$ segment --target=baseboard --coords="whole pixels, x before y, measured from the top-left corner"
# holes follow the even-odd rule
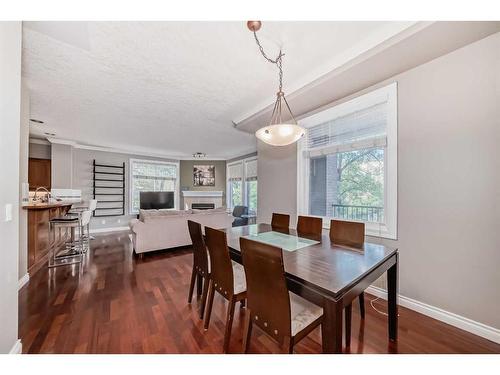
[[[124,231],[128,231],[131,229],[127,226],[125,227],[116,227],[102,228],[92,229],[90,230],[90,234],[107,233]]]
[[[13,346],[10,351],[9,354],[22,354],[22,344],[20,339],[18,339]]]
[[[496,343],[500,343],[500,329],[495,328],[459,315],[447,311],[427,304],[401,295],[398,295],[398,304],[409,309],[464,330],[471,333],[487,339]],[[386,290],[375,286],[371,286],[366,289],[366,292],[380,298],[387,300],[387,294]]]
[[[29,273],[26,273],[22,278],[18,280],[18,290],[19,290],[25,285],[28,283],[30,278]]]

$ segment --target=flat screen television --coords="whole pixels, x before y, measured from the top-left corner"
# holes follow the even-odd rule
[[[174,192],[140,192],[140,209],[165,209],[174,208]]]

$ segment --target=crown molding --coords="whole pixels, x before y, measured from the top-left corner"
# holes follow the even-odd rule
[[[29,138],[29,143],[34,144],[46,145],[50,145],[51,143],[45,139],[31,138]]]
[[[220,157],[212,157],[209,155],[204,159],[193,158],[191,154],[187,155],[181,154],[168,154],[147,152],[131,149],[128,150],[119,148],[88,145],[81,144],[75,141],[60,138],[48,137],[47,141],[39,140],[31,143],[50,144],[59,144],[72,146],[76,149],[80,149],[124,154],[150,157],[173,160],[191,160],[195,161],[212,160],[218,160],[223,161],[232,159],[243,153],[246,154],[251,153],[256,151],[256,146],[254,150],[244,150],[224,158]]]

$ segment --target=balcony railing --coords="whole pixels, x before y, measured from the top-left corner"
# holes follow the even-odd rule
[[[384,208],[376,206],[363,206],[345,205],[341,205],[333,204],[333,217],[338,218],[349,220],[353,220],[369,222],[384,222]]]

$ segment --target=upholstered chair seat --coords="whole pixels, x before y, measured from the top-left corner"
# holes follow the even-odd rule
[[[242,265],[232,261],[233,272],[234,278],[234,293],[237,294],[241,293],[246,291],[246,281],[244,268]]]
[[[291,320],[291,330],[292,336],[296,335],[305,328],[309,326],[323,315],[323,308],[310,302],[299,296],[289,291],[290,300]]]

